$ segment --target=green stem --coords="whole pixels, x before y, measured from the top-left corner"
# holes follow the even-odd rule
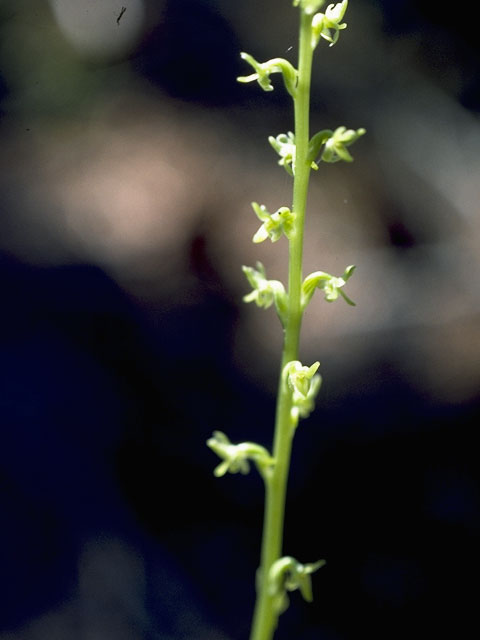
[[[301,301],[302,269],[304,224],[310,169],[310,164],[308,160],[310,85],[313,50],[311,43],[311,27],[312,17],[301,11],[299,47],[298,85],[294,98],[296,155],[292,210],[295,214],[295,228],[290,238],[289,248],[288,303],[288,314],[286,322],[277,403],[273,452],[276,462],[271,476],[266,479],[266,498],[260,567],[257,587],[258,591],[250,640],[271,640],[277,625],[278,615],[273,606],[272,598],[268,592],[268,573],[273,563],[282,556],[284,520],[286,492],[294,427],[291,415],[291,394],[283,379],[282,373],[287,362],[298,360],[299,341],[302,318]]]

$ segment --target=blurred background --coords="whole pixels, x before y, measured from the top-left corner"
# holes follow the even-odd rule
[[[270,447],[281,334],[275,313],[242,304],[248,286],[239,267],[263,261],[271,278],[285,279],[286,243],[254,245],[250,241],[259,224],[249,206],[254,199],[272,211],[290,203],[291,179],[278,165],[266,137],[292,129],[291,104],[277,77],[273,94],[234,81],[247,70],[237,54],[246,50],[260,60],[278,56],[297,60],[297,17],[288,0],[0,0],[0,640],[242,640],[248,638],[263,511],[263,489],[258,475],[213,478],[216,457],[204,444],[215,428],[226,432],[233,441],[254,440]],[[314,577],[314,604],[308,605],[295,593],[279,627],[278,639],[340,640],[471,635],[476,603],[470,580],[478,575],[479,493],[475,434],[480,411],[480,155],[480,56],[476,24],[465,8],[440,10],[433,0],[352,0],[338,46],[318,48],[312,88],[312,131],[344,125],[368,131],[353,149],[354,164],[323,165],[312,177],[305,254],[305,272],[321,269],[339,276],[350,263],[358,266],[347,292],[358,305],[328,304],[317,293],[305,317],[301,359],[308,364],[319,358],[324,381],[315,413],[297,431],[288,496],[285,552],[307,562],[326,557],[327,565]]]

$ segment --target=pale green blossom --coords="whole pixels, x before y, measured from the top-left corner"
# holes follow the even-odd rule
[[[278,241],[283,233],[289,239],[294,228],[294,214],[286,207],[282,207],[272,214],[268,212],[264,205],[260,205],[253,201],[252,206],[257,216],[263,223],[253,237],[253,243],[260,243],[269,238],[273,242]]]
[[[314,408],[314,402],[321,385],[321,376],[316,373],[320,365],[318,361],[309,367],[303,365],[298,361],[291,361],[285,366],[284,371],[285,381],[291,392],[292,396],[292,404],[291,415],[295,428],[299,418],[307,418]]]
[[[275,58],[260,64],[254,57],[247,53],[241,52],[241,57],[253,67],[254,73],[247,76],[236,77],[238,82],[245,83],[256,81],[264,91],[273,91],[274,87],[271,83],[270,76],[273,73],[282,73],[285,86],[290,95],[294,98],[296,89],[297,77],[297,71],[288,61],[282,58]]]
[[[296,153],[295,136],[290,130],[287,134],[280,134],[275,137],[271,136],[268,139],[271,145],[280,157],[278,165],[283,166],[289,175],[293,176],[295,172],[295,161]]]
[[[246,276],[253,290],[242,298],[246,303],[254,302],[258,306],[266,309],[275,303],[276,310],[283,325],[284,323],[287,311],[287,296],[283,284],[277,280],[268,280],[266,277],[265,268],[261,262],[257,262],[256,269],[251,267],[243,266],[242,269]]]
[[[292,557],[287,556],[279,559],[273,563],[269,571],[268,577],[269,585],[269,595],[274,599],[274,607],[278,615],[284,612],[289,606],[289,599],[287,593],[299,589],[306,602],[313,602],[311,579],[310,575],[325,565],[325,560],[321,560],[314,563],[302,564]]]
[[[346,268],[344,274],[340,277],[336,277],[322,271],[317,271],[310,274],[306,277],[302,285],[301,298],[302,309],[305,309],[312,297],[314,292],[317,288],[323,290],[326,302],[332,302],[336,300],[339,295],[351,306],[355,306],[355,303],[344,293],[343,288],[346,283],[352,275],[355,269],[355,265],[351,265]]]
[[[252,442],[245,442],[238,444],[232,444],[227,436],[222,431],[214,431],[212,437],[207,441],[207,445],[223,460],[214,470],[214,475],[219,478],[228,472],[245,474],[249,472],[250,468],[250,462],[254,462],[262,475],[266,474],[274,464],[274,460],[266,449],[262,446]]]
[[[339,36],[339,32],[347,27],[347,23],[341,23],[348,6],[348,0],[344,0],[340,3],[334,4],[330,4],[324,13],[316,13],[313,18],[312,23],[312,47],[315,48],[321,38],[325,39],[332,47],[338,40]]]

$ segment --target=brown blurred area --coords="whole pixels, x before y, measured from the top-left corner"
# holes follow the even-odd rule
[[[284,277],[285,245],[254,247],[250,241],[257,225],[248,203],[254,199],[273,209],[289,204],[290,184],[267,147],[266,136],[292,127],[288,103],[281,99],[272,105],[258,95],[258,86],[245,86],[240,104],[208,105],[182,100],[139,75],[128,61],[149,31],[168,29],[168,15],[161,3],[131,3],[117,25],[116,4],[93,4],[23,2],[3,8],[2,69],[7,89],[2,126],[2,247],[23,260],[44,265],[85,260],[101,266],[135,297],[195,296],[196,281],[191,272],[191,247],[200,242],[230,298],[239,302],[245,287],[239,267],[262,259],[272,277]],[[340,274],[347,264],[357,264],[357,274],[348,287],[358,306],[353,311],[338,304],[328,309],[317,299],[307,313],[303,345],[306,359],[331,348],[339,355],[343,367],[358,366],[354,359],[370,359],[380,337],[401,331],[405,337],[399,364],[428,393],[460,402],[476,395],[480,381],[478,326],[480,289],[477,282],[480,228],[478,212],[478,120],[435,81],[421,52],[421,42],[413,38],[389,38],[382,29],[380,12],[371,4],[353,3],[348,12],[351,25],[339,47],[319,51],[313,86],[313,127],[366,125],[369,134],[358,144],[354,166],[324,166],[312,178],[305,260],[306,271],[320,269]],[[215,6],[237,31],[240,45],[260,56],[284,49],[294,60],[296,35],[288,2],[274,9],[270,3],[224,3]],[[242,309],[237,331],[238,355],[247,371],[274,369],[281,337],[255,309]],[[83,41],[81,36],[94,22],[98,31]]]
[[[291,106],[278,81],[273,95],[263,95],[258,85],[235,86],[235,76],[244,71],[237,52],[244,49],[260,59],[281,55],[296,60],[296,22],[289,1],[136,1],[6,0],[0,6],[0,250],[6,260],[39,269],[86,264],[100,268],[121,290],[131,305],[147,314],[178,307],[187,313],[209,296],[220,298],[234,309],[229,337],[233,365],[249,383],[270,395],[274,394],[282,335],[274,314],[241,303],[248,288],[240,268],[262,260],[270,278],[286,279],[286,243],[253,245],[251,239],[259,225],[249,205],[253,199],[271,210],[290,205],[291,182],[268,145],[267,137],[292,129]],[[349,402],[349,384],[357,395],[378,385],[383,365],[431,407],[477,406],[480,386],[480,306],[479,107],[471,97],[478,51],[444,25],[429,19],[428,2],[416,14],[412,4],[352,0],[347,15],[349,25],[335,48],[321,47],[316,60],[312,89],[312,131],[339,126],[366,127],[367,133],[353,148],[354,164],[325,165],[312,174],[305,248],[305,271],[323,270],[339,276],[350,263],[358,267],[346,288],[357,307],[325,303],[317,292],[305,317],[301,359],[322,362],[328,399]],[[175,636],[127,632],[128,624],[78,636],[65,630],[75,617],[68,602],[58,615],[0,634],[1,640],[41,640],[57,628],[58,638],[169,638]],[[123,579],[142,581],[142,569],[127,548],[114,541],[91,551],[124,568]],[[92,598],[87,586],[77,598]],[[214,637],[207,627],[197,637]],[[202,342],[202,324],[193,339]],[[363,375],[376,369],[379,379]]]

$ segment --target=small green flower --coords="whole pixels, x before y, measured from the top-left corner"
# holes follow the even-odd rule
[[[299,589],[304,599],[308,602],[312,602],[313,598],[311,579],[310,575],[326,564],[324,559],[314,563],[302,564],[292,557],[287,556],[279,559],[273,563],[269,571],[268,577],[269,585],[269,593],[274,601],[274,607],[278,615],[284,612],[289,606],[289,599],[287,593]]]
[[[321,37],[330,43],[330,47],[334,45],[338,40],[339,36],[339,32],[347,27],[347,23],[341,23],[348,6],[348,0],[344,0],[340,3],[334,4],[330,4],[327,8],[325,13],[318,13],[314,15],[312,22],[312,48],[315,48]]]
[[[271,145],[280,157],[278,164],[284,167],[289,175],[293,176],[295,172],[295,159],[296,153],[295,136],[291,131],[286,134],[280,134],[276,137],[270,136],[268,139]]]
[[[300,396],[302,399],[306,397],[310,389],[311,381],[320,365],[318,361],[311,365],[310,367],[304,366],[298,361],[291,361],[286,365],[285,370],[287,374],[287,382],[294,396]]]
[[[315,272],[306,277],[302,285],[301,300],[302,309],[305,309],[312,297],[314,292],[317,288],[323,290],[325,295],[326,302],[334,302],[340,294],[346,302],[353,307],[356,304],[344,293],[343,288],[346,283],[352,275],[355,269],[355,265],[349,265],[346,269],[342,277],[336,277],[322,271]]]
[[[315,399],[321,386],[322,380],[321,376],[316,373],[320,365],[318,361],[309,367],[303,365],[298,361],[290,361],[284,368],[282,374],[283,384],[285,384],[291,393],[291,411],[292,427],[294,431],[298,424],[299,418],[307,418],[313,410],[315,405]]]
[[[310,414],[315,408],[315,400],[321,387],[322,381],[322,376],[316,373],[311,380],[309,389],[306,396],[296,395],[291,410],[291,416],[295,426],[298,422],[299,418],[308,418]]]
[[[312,168],[318,169],[318,165],[314,161],[319,156],[321,161],[332,163],[342,160],[352,163],[353,159],[346,147],[351,145],[360,137],[365,134],[366,130],[362,128],[355,130],[347,129],[343,125],[334,131],[327,129],[323,130],[315,134],[311,139],[309,143],[309,158]]]
[[[275,295],[276,291],[284,291],[284,287],[279,281],[271,280],[267,280],[265,269],[262,263],[257,262],[257,269],[250,267],[243,266],[242,268],[249,282],[253,289],[251,293],[244,296],[244,302],[255,302],[258,307],[269,308],[275,301]]]
[[[289,238],[294,228],[294,214],[286,207],[282,207],[272,214],[268,212],[264,205],[260,205],[253,201],[252,206],[257,216],[263,223],[253,237],[253,243],[261,243],[269,237],[272,243],[279,240],[283,233]]]
[[[299,418],[304,418],[308,417],[314,407],[314,402],[321,385],[321,376],[316,373],[320,365],[318,361],[309,367],[303,365],[298,361],[290,361],[285,367],[283,371],[284,379],[292,394],[292,402],[291,415],[294,429],[296,428]]]
[[[253,68],[255,72],[247,76],[236,77],[238,82],[245,83],[256,81],[264,91],[273,91],[274,87],[271,83],[270,76],[273,73],[282,73],[285,86],[290,95],[295,97],[297,78],[297,71],[288,61],[282,58],[275,58],[260,64],[254,57],[247,53],[241,52],[241,58],[250,64]]]
[[[321,158],[322,161],[332,163],[342,160],[348,162],[352,162],[353,158],[347,149],[347,147],[354,143],[360,137],[365,134],[366,131],[363,127],[357,130],[347,129],[343,126],[337,128],[326,142]]]
[[[207,441],[207,445],[223,460],[214,470],[214,475],[219,478],[228,472],[245,474],[249,472],[250,468],[250,462],[254,462],[262,476],[268,474],[274,464],[274,460],[266,449],[260,445],[252,442],[245,442],[238,444],[232,444],[227,436],[222,431],[214,431],[213,436]]]
[[[261,262],[257,262],[257,268],[243,266],[242,269],[253,289],[252,292],[244,296],[243,300],[248,303],[253,301],[259,307],[268,308],[274,303],[280,319],[283,325],[287,311],[287,296],[284,286],[280,281],[274,280],[267,280],[264,266]]]

